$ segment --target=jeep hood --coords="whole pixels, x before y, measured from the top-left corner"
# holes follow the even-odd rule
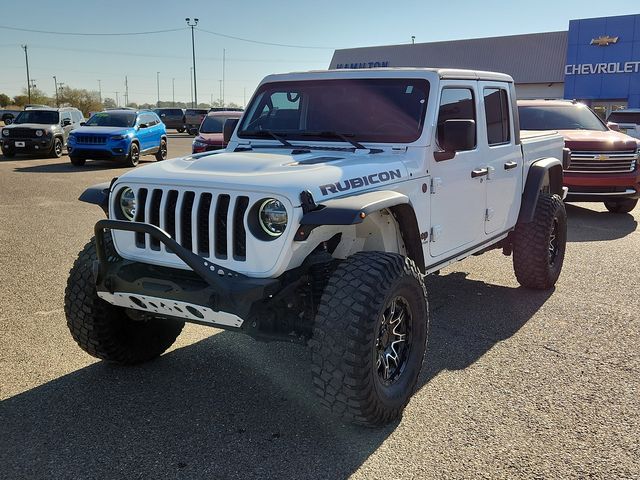
[[[370,154],[366,151],[337,151],[313,150],[309,153],[293,154],[291,149],[256,149],[250,151],[232,152],[225,151],[184,157],[155,163],[127,172],[118,179],[118,184],[130,183],[141,184],[257,192],[268,194],[282,194],[288,197],[294,205],[299,205],[299,193],[306,189],[311,192],[316,202],[343,195],[375,189],[408,179],[407,168],[397,154],[385,153]]]
[[[73,134],[93,134],[112,135],[127,134],[135,130],[133,128],[125,127],[111,127],[89,126],[82,126],[72,130]]]

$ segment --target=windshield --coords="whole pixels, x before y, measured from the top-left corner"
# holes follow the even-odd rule
[[[16,124],[25,124],[29,123],[51,125],[59,123],[59,113],[56,111],[34,110],[21,111],[16,118],[13,123]]]
[[[573,105],[535,106],[519,106],[520,127],[524,130],[589,130],[604,131],[608,130],[596,114],[592,112],[589,108],[583,105]]]
[[[85,126],[115,127],[134,127],[136,120],[136,112],[101,112],[95,114],[86,122]]]
[[[636,124],[640,125],[640,112],[634,113],[636,112],[614,112],[609,116],[608,121],[612,122],[621,123],[629,123]]]
[[[420,137],[425,117],[430,83],[423,79],[345,79],[271,83],[261,86],[247,109],[238,133],[241,138],[265,138],[264,131],[270,131],[289,140],[316,138],[336,140],[335,132],[357,142],[395,142],[406,143],[415,141]]]
[[[232,118],[239,118],[238,116],[234,117],[226,116],[206,116],[200,128],[200,133],[222,133],[224,125],[227,119]]]

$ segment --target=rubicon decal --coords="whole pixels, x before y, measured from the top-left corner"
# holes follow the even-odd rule
[[[400,179],[402,176],[399,169],[396,170],[379,172],[374,174],[349,179],[331,184],[326,184],[319,187],[324,197],[330,193],[336,193],[371,185],[386,182],[395,179]]]

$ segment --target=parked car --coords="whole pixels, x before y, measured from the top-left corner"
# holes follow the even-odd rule
[[[206,151],[222,149],[226,147],[223,137],[223,131],[226,120],[231,119],[239,119],[242,115],[242,111],[215,111],[207,114],[200,126],[198,135],[194,139],[192,145],[192,153],[198,153]]]
[[[61,108],[33,108],[19,112],[11,124],[2,128],[0,143],[4,156],[11,157],[18,153],[31,154],[37,154],[41,153],[48,156],[61,157],[64,148],[68,142],[69,133],[75,128],[79,127],[84,120],[82,113],[78,109],[69,107]]]
[[[133,167],[139,163],[140,156],[153,154],[158,162],[167,158],[167,145],[166,128],[157,115],[151,111],[140,111],[124,110],[112,110],[96,113],[82,126],[71,133],[69,137],[68,148],[70,159],[73,165],[80,166],[84,165],[87,159],[103,159],[123,162]]]
[[[611,129],[587,106],[579,102],[560,100],[522,100],[518,102],[521,128],[525,130],[556,130],[565,138],[565,144],[571,151],[571,165],[564,171],[564,185],[569,188],[567,201],[602,202],[609,211],[615,213],[629,212],[634,209],[640,196],[640,170],[639,165],[640,141],[622,133]]]
[[[157,108],[159,109],[154,109],[154,111],[165,125],[165,127],[177,130],[180,133],[184,132],[186,128],[185,125],[185,111],[180,108]]]
[[[208,112],[208,109],[186,109],[185,114],[185,124],[187,132],[192,135],[196,135],[198,133],[198,129]]]
[[[618,130],[622,133],[624,133],[637,139],[640,139],[640,109],[625,109],[615,111],[610,114],[607,120],[608,122],[617,124]]]
[[[81,200],[100,205],[109,216],[95,223],[95,236],[80,253],[69,275],[64,302],[68,328],[75,341],[92,356],[129,366],[156,358],[174,343],[185,321],[242,332],[259,339],[301,343],[310,347],[312,382],[322,404],[346,421],[375,426],[397,421],[415,391],[426,352],[429,314],[424,276],[464,258],[495,249],[512,256],[516,279],[526,288],[552,290],[563,266],[567,235],[562,176],[563,138],[556,133],[519,132],[513,78],[499,73],[442,69],[364,69],[272,75],[264,79],[241,121],[227,120],[227,148],[193,161],[186,157],[128,172],[108,183],[94,186],[82,194]]]

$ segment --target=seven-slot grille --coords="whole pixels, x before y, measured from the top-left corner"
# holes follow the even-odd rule
[[[12,129],[7,129],[10,133],[9,138],[38,138],[36,134],[37,129],[23,128],[10,128]],[[44,129],[39,129],[42,130],[44,133]]]
[[[76,142],[79,144],[105,144],[107,140],[107,136],[91,135],[76,135]]]
[[[624,173],[634,171],[637,165],[637,153],[633,150],[627,151],[571,151],[571,163],[568,171],[582,173]]]
[[[244,220],[250,197],[223,194],[165,189],[152,189],[140,188],[136,195],[137,201],[135,221],[152,224],[164,230],[183,247],[203,257],[241,261],[246,261],[246,235]],[[136,248],[167,251],[164,245],[144,233],[135,233]]]

